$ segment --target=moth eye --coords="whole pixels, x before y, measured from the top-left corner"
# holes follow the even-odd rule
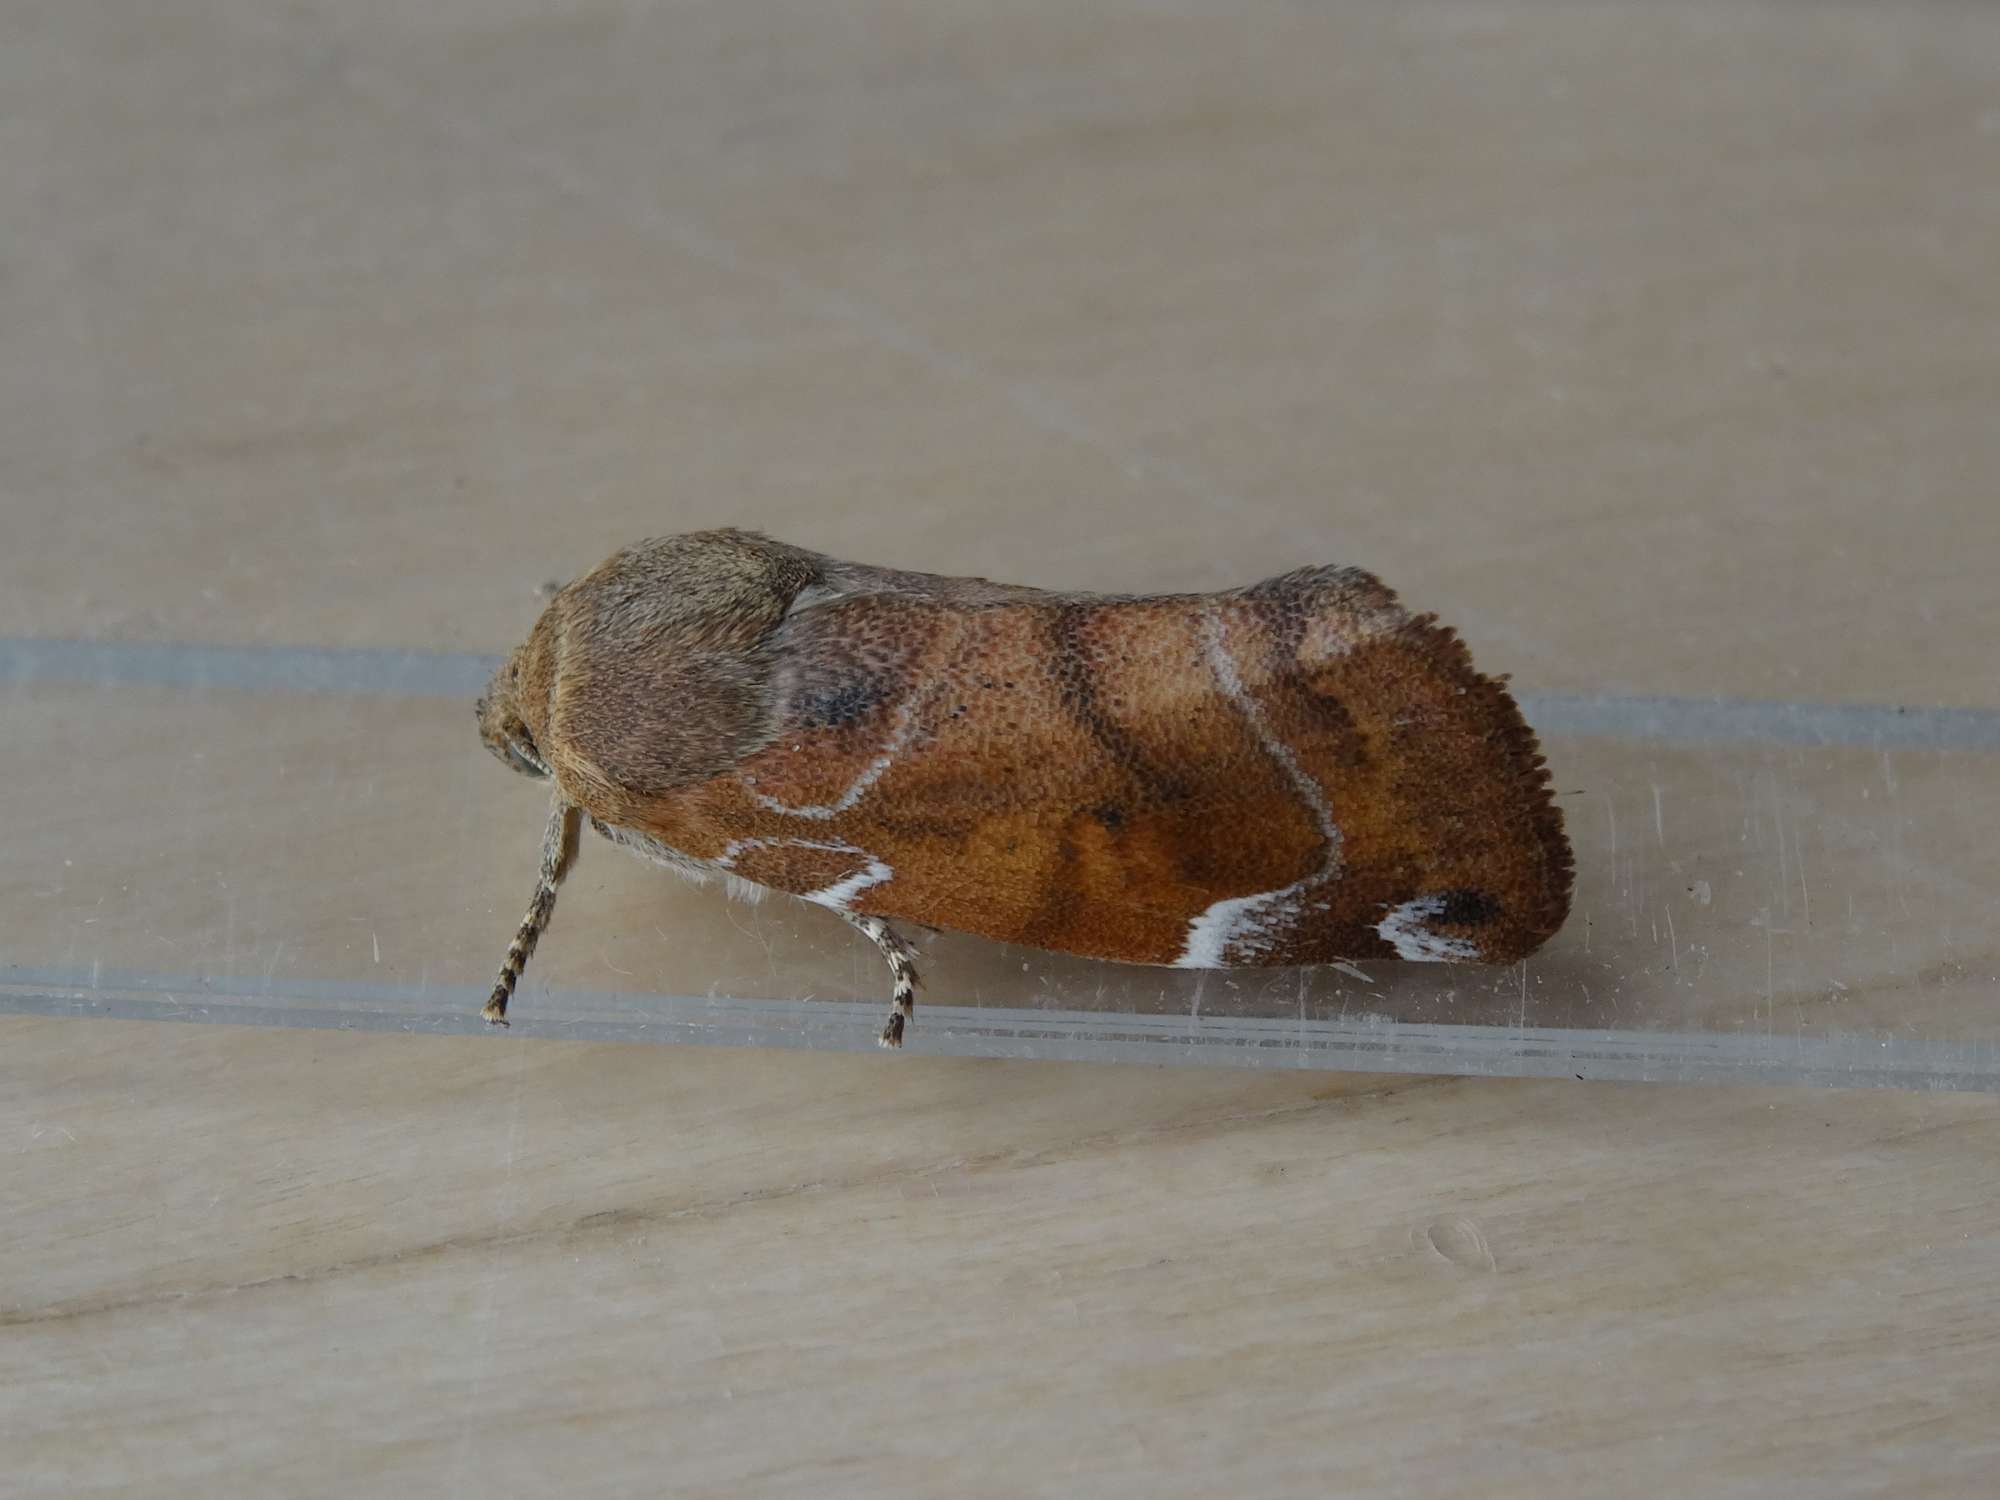
[[[518,664],[510,664],[510,682],[518,683],[519,675],[519,668]]]

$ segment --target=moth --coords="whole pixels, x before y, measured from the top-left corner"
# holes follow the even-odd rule
[[[483,743],[510,768],[554,785],[536,889],[483,1011],[497,1025],[552,913],[584,822],[609,841],[697,881],[720,878],[736,893],[782,892],[839,913],[888,959],[893,1000],[879,1040],[898,1047],[912,1019],[917,969],[894,920],[1097,959],[1189,968],[1307,965],[1373,959],[1506,964],[1530,954],[1566,920],[1573,862],[1536,740],[1501,681],[1479,674],[1459,638],[1356,567],[1315,566],[1224,593],[1126,596],[1060,592],[852,564],[737,529],[643,540],[558,590],[477,705]]]

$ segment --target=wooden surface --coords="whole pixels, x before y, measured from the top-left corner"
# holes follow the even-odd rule
[[[8,1304],[0,1332],[11,1493],[993,1494],[1634,1493],[1981,1494],[1998,1466],[1994,1312],[2000,1293],[2000,1111],[1989,1097],[1304,1076],[423,1039],[21,1020],[4,1022]]]
[[[504,650],[533,618],[540,588],[643,533],[733,522],[876,563],[1103,589],[1216,588],[1312,561],[1361,562],[1452,622],[1524,691],[1994,710],[1999,598],[2000,13],[1954,4],[919,5],[173,3],[8,8],[0,35],[0,641]],[[0,1495],[1989,1494],[2000,1464],[2000,1099],[1162,1070],[0,1016]],[[466,702],[26,675],[0,684],[0,959],[8,973],[453,992],[482,984],[525,898],[540,807],[478,750]],[[1553,744],[1580,859],[1578,921],[1520,987],[1555,1024],[1943,1038],[1991,1046],[1999,1022],[2000,756],[1975,747],[1661,743],[1613,734]],[[876,960],[830,923],[732,906],[591,850],[536,972],[555,988],[873,996]],[[979,1003],[1032,990],[1159,1004],[1132,975],[942,938],[933,982]],[[1368,1006],[1406,1019],[1475,1018],[1515,997],[1375,975]]]

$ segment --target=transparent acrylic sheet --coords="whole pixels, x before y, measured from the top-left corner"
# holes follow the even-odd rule
[[[1502,970],[1373,962],[1322,969],[1194,973],[1092,963],[945,934],[915,934],[925,980],[910,1052],[1034,1058],[1670,1080],[2000,1089],[2000,1041],[1986,928],[1996,883],[1993,806],[2000,805],[2000,711],[1523,693],[1524,709],[1542,733],[1579,861],[1570,925],[1534,960]],[[0,1012],[429,1032],[484,1032],[476,1011],[532,882],[544,794],[495,766],[475,741],[470,705],[492,661],[453,653],[16,640],[0,644],[0,691],[15,751],[41,770],[0,789],[9,829],[37,857],[8,864],[1,889],[16,937],[0,971]],[[778,897],[752,907],[682,883],[591,838],[516,1005],[510,1043],[552,1037],[847,1049],[873,1047],[888,987],[876,952],[830,915]]]

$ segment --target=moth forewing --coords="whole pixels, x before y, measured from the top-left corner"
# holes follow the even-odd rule
[[[1510,962],[1536,949],[1567,917],[1573,864],[1536,741],[1502,683],[1477,673],[1456,634],[1402,608],[1388,588],[1357,568],[1313,567],[1222,594],[1123,597],[1062,593],[847,564],[742,531],[713,531],[639,543],[560,591],[481,701],[482,735],[507,764],[552,778],[557,787],[536,893],[486,1010],[500,1020],[573,854],[579,812],[615,841],[666,864],[788,893],[838,912],[884,951],[895,991],[881,1041],[898,1046],[910,1016],[916,968],[891,919],[1093,958],[1196,968],[1318,964],[1358,959]]]

